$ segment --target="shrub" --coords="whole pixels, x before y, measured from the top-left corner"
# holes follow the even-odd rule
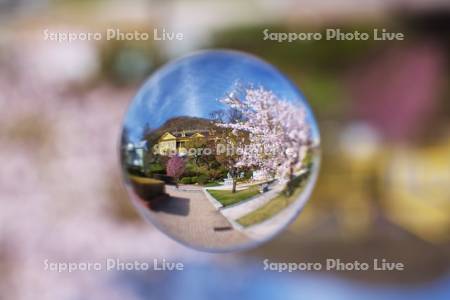
[[[209,176],[208,176],[204,174],[203,174],[199,176],[198,175],[198,179],[197,182],[202,185],[206,184],[209,180]]]
[[[191,176],[191,183],[194,184],[198,182],[198,177],[197,176],[193,176],[192,178]]]
[[[222,166],[219,168],[220,174],[220,178],[226,178],[228,174],[228,169]]]
[[[179,181],[183,184],[191,184],[192,182],[192,181],[191,177],[184,177]]]
[[[244,172],[244,179],[247,180],[251,179],[253,174],[253,172],[248,170]]]
[[[221,170],[211,169],[213,170],[210,170],[208,174],[211,179],[216,180],[220,180],[218,179],[222,178],[222,174]]]
[[[140,168],[136,167],[133,167],[131,166],[127,168],[127,172],[131,175],[140,176],[140,177],[144,177],[145,175]]]
[[[156,198],[156,197],[165,193],[165,185],[163,181],[158,180],[151,178],[138,177],[134,176],[130,176],[130,181],[134,189],[140,198],[148,202],[150,202]]]
[[[197,171],[197,172],[199,176],[201,175],[208,174],[209,171],[207,166],[203,165],[201,166],[199,166],[196,171]]]
[[[189,161],[186,165],[186,167],[183,174],[185,178],[186,177],[191,177],[196,175],[196,167],[190,162]]]
[[[162,181],[166,184],[171,185],[175,185],[176,183],[175,179],[173,177],[161,174],[154,174],[153,173],[152,178]]]
[[[150,177],[154,174],[165,174],[165,169],[161,164],[157,163],[150,163],[152,164],[148,164],[145,169],[145,174]]]

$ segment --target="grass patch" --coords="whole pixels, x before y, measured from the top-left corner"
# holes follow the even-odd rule
[[[287,196],[283,193],[281,193],[276,197],[271,200],[264,205],[252,212],[248,214],[243,216],[237,220],[237,223],[245,227],[261,223],[275,215],[287,207],[295,201],[302,192],[303,192],[306,180],[301,180],[296,188],[294,192],[291,196]]]
[[[245,200],[250,198],[258,194],[259,194],[259,187],[257,186],[252,186],[247,189],[234,192],[233,194],[231,190],[208,190],[209,193],[218,201],[225,207]]]

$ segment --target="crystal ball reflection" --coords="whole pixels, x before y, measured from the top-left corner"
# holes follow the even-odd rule
[[[296,87],[274,67],[256,57],[233,51],[201,51],[169,63],[152,75],[139,91],[130,105],[124,120],[121,144],[121,160],[124,177],[131,200],[143,216],[167,235],[182,243],[198,250],[213,251],[230,251],[258,245],[276,235],[295,219],[308,199],[317,177],[320,139],[316,123],[306,100]]]

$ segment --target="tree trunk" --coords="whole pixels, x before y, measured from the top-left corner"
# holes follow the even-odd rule
[[[287,196],[291,196],[293,194],[294,190],[293,182],[294,176],[294,172],[292,164],[290,167],[289,176],[289,180],[287,186]]]
[[[235,193],[236,192],[237,180],[238,179],[233,178],[232,193]]]

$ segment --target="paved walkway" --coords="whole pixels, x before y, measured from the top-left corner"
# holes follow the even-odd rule
[[[158,205],[154,211],[147,208],[143,211],[151,220],[155,220],[158,227],[171,236],[185,244],[191,245],[197,248],[208,249],[227,249],[232,248],[246,244],[251,241],[246,235],[239,231],[234,229],[228,221],[208,200],[204,194],[201,187],[189,186],[187,189],[182,186],[178,189],[173,186],[166,185],[166,193],[169,195],[160,200]],[[141,207],[144,203],[141,200]]]
[[[177,188],[169,185],[165,185],[166,195],[161,198],[153,209],[148,209],[143,201],[138,201],[143,213],[150,219],[155,221],[155,225],[174,238],[195,248],[214,250],[239,248],[252,242],[264,240],[276,234],[295,218],[305,203],[310,193],[315,179],[309,181],[305,192],[291,205],[262,223],[245,228],[238,224],[236,220],[266,204],[282,191],[283,185],[273,185],[272,189],[265,193],[226,208],[219,209],[206,197],[204,187],[196,185],[181,185]],[[229,185],[207,189],[230,189]],[[245,189],[249,185],[240,187]]]

